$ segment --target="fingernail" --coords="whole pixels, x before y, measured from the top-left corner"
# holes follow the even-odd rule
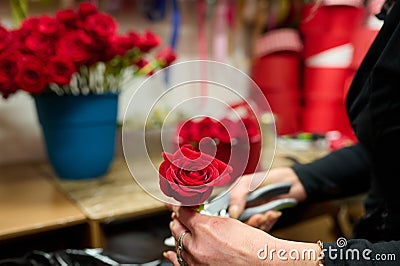
[[[268,216],[265,214],[261,216],[259,220],[260,223],[264,223],[266,220],[267,222]]]
[[[231,217],[237,219],[239,216],[239,207],[237,205],[233,205],[229,207],[229,213]]]
[[[276,218],[276,219],[282,216],[282,212],[280,211],[275,211],[274,214],[274,218]]]
[[[172,212],[171,217],[171,219],[175,219],[176,217],[176,213],[174,212]]]
[[[168,259],[168,255],[167,252],[163,252],[162,254],[164,258]]]
[[[173,222],[172,220],[169,224],[170,229],[172,229],[173,223]]]

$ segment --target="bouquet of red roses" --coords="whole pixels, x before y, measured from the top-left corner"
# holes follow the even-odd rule
[[[148,74],[157,68],[166,66],[176,59],[173,50],[168,47],[156,54],[150,62],[145,58],[145,54],[150,52],[161,43],[160,38],[150,31],[140,34],[134,31],[123,34],[118,34],[118,25],[112,16],[102,12],[92,3],[81,3],[76,10],[72,9],[59,10],[55,16],[44,15],[25,19],[19,28],[10,30],[0,25],[0,94],[5,98],[19,90],[34,94],[52,91],[58,94],[81,94],[113,92],[118,92],[126,81],[136,74]]]

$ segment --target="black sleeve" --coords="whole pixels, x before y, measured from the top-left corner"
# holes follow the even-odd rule
[[[372,265],[399,265],[400,251],[400,241],[395,241],[374,243],[361,239],[354,239],[346,241],[345,239],[339,239],[336,243],[323,243],[325,259],[324,257],[324,266],[337,265],[361,265],[365,266]]]
[[[300,164],[292,166],[292,168],[298,176],[306,191],[308,201],[321,200],[325,200],[358,194],[366,191],[369,187],[370,183],[369,158],[366,151],[360,143],[355,145],[343,148],[333,152],[324,157],[307,164]]]

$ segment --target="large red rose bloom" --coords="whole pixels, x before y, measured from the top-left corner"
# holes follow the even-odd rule
[[[159,169],[160,187],[163,193],[167,196],[172,197],[183,204],[188,206],[199,205],[205,202],[210,196],[215,186],[224,186],[232,183],[230,174],[233,168],[223,162],[208,155],[194,150],[190,145],[184,145],[173,154],[163,153],[164,160]]]

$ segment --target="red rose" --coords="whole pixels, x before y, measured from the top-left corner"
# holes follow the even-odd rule
[[[37,17],[28,17],[30,18],[26,18],[22,23],[21,29],[24,31],[28,32],[32,32],[37,31],[39,23],[39,18]]]
[[[221,142],[230,142],[231,137],[230,135],[229,128],[233,122],[227,119],[224,119],[220,121],[217,121],[209,117],[205,117],[200,120],[189,120],[182,124],[178,125],[178,135],[180,139],[180,143],[184,143],[185,144],[194,142],[198,142],[207,137],[211,138],[216,139]]]
[[[140,58],[139,60],[134,63],[139,69],[144,67],[149,64],[149,61],[144,58]]]
[[[191,143],[192,142],[196,142],[200,141],[200,136],[198,130],[197,123],[192,120],[188,120],[183,123],[180,123],[177,128],[177,135],[178,133],[180,143],[187,144]]]
[[[198,121],[197,124],[197,131],[198,131],[196,139],[199,141],[204,138],[207,137],[213,138],[215,134],[215,124],[214,120],[209,117],[205,117]]]
[[[134,31],[129,31],[128,33],[128,37],[129,37],[132,43],[133,48],[134,47],[139,47],[140,49],[140,45],[142,40],[141,36],[136,32]]]
[[[90,15],[92,15],[98,13],[98,9],[96,5],[92,3],[88,2],[83,2],[85,3],[80,3],[78,6],[78,12],[81,17],[86,17]]]
[[[115,35],[117,30],[117,24],[113,17],[109,15],[102,13],[97,13],[95,14],[90,16],[86,18],[85,23],[85,29],[93,38],[98,39],[103,41],[105,40],[109,40],[111,36]]]
[[[221,134],[227,133],[225,128],[224,127],[220,122],[213,119],[209,117],[205,117],[199,122],[198,123],[198,127],[200,136],[200,140],[206,137],[215,138],[219,138],[220,134],[223,135]]]
[[[66,10],[61,10],[57,11],[56,15],[56,19],[62,23],[68,29],[74,29],[81,28],[83,25],[83,23],[80,18],[78,14],[75,10],[71,9],[64,9]]]
[[[243,115],[241,119],[237,123],[237,129],[236,136],[234,137],[245,137],[243,136],[249,137],[249,139],[255,138],[255,142],[259,140],[261,134],[256,114],[253,111],[250,105],[245,101],[242,101],[237,103],[230,106],[233,110],[238,110],[242,109],[242,111],[245,111],[245,115]],[[245,131],[238,128],[243,128],[243,125],[244,126],[246,130]]]
[[[261,137],[261,134],[257,120],[248,117],[244,117],[237,121],[233,122],[229,129],[232,138],[240,139],[245,140],[251,142],[255,141],[259,141]]]
[[[151,31],[147,31],[141,36],[141,40],[139,46],[139,47],[142,52],[148,52],[152,49],[158,46],[161,42],[160,38],[152,32]]]
[[[159,60],[160,63],[162,67],[166,67],[170,65],[176,59],[176,55],[174,51],[171,47],[166,47],[160,51],[156,54],[156,59]]]
[[[232,172],[232,168],[226,164],[206,154],[196,151],[189,145],[184,145],[173,154],[163,153],[164,160],[159,169],[160,187],[163,193],[167,196],[172,197],[184,205],[194,206],[204,203],[210,196],[213,190],[214,186],[224,186],[231,183],[230,173]]]
[[[69,84],[72,76],[76,71],[76,69],[74,65],[68,58],[63,58],[65,57],[57,56],[59,57],[54,57],[49,60],[47,68],[48,68],[48,74],[49,82],[51,83],[55,83],[61,86]]]
[[[60,41],[57,48],[57,54],[62,56],[68,58],[78,66],[85,64],[93,58],[90,49],[92,43],[92,39],[82,30],[78,30],[72,31],[66,33],[66,34]]]
[[[26,50],[30,53],[39,57],[46,58],[55,54],[54,40],[53,39],[45,35],[37,33],[38,32],[33,32],[32,34],[26,37],[25,42],[25,46]]]
[[[54,37],[62,33],[63,29],[64,29],[62,24],[56,19],[52,17],[45,15],[40,17],[39,16],[37,23],[37,32],[45,35]]]
[[[8,31],[3,27],[0,24],[0,52],[6,48],[10,42],[10,35]]]
[[[232,120],[225,118],[220,121],[217,122],[215,133],[215,138],[217,138],[220,142],[229,143],[231,142],[231,138],[233,138],[233,136],[231,130],[235,123]]]
[[[20,28],[20,29],[13,30],[9,32],[9,37],[12,44],[11,47],[12,45],[13,49],[18,50],[21,52],[25,51],[29,52],[27,48],[26,47],[25,40],[28,35],[32,34],[24,29]]]
[[[22,58],[19,70],[15,79],[17,84],[19,88],[30,93],[41,93],[45,89],[47,82],[46,74],[45,70],[46,68],[42,61],[36,57],[32,56],[26,56]]]
[[[261,134],[259,126],[257,122],[257,120],[245,117],[245,118],[242,119],[242,121],[246,129],[246,131],[250,141],[259,141],[261,137]]]
[[[4,53],[0,55],[0,91],[2,94],[4,98],[6,98],[11,94],[15,92],[16,92],[17,88],[14,84],[14,77],[17,75],[19,66],[18,62],[19,62],[21,55],[16,53]]]
[[[206,117],[200,120],[190,120],[178,125],[177,130],[181,145],[194,142],[198,142],[202,139],[206,137],[217,139],[219,142],[230,143],[232,138],[249,138],[250,141],[259,141],[261,134],[257,121],[249,117],[245,117],[237,121],[233,121],[227,118],[223,118],[221,121],[217,121],[209,117]]]
[[[112,48],[113,52],[112,58],[113,57],[117,55],[123,56],[124,55],[131,49],[134,47],[131,39],[129,36],[115,36],[115,37],[111,39],[113,50]]]

